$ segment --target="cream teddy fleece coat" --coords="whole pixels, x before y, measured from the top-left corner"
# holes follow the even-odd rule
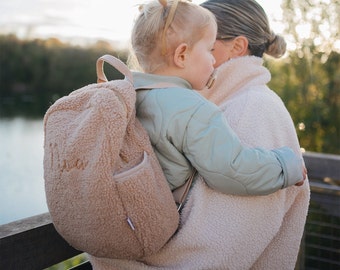
[[[188,200],[182,212],[181,227],[177,233],[159,253],[147,258],[142,262],[89,257],[94,269],[163,269],[203,270],[211,269],[216,270],[269,269],[292,270],[295,266],[304,229],[309,204],[310,192],[307,180],[302,187],[290,187],[267,196],[245,197],[227,195],[211,190],[199,176],[189,194]],[[282,146],[290,146],[295,152],[300,154],[300,149],[293,122],[281,99],[265,85],[270,79],[270,72],[262,66],[262,58],[246,56],[231,60],[223,64],[218,70],[218,77],[213,89],[201,91],[202,94],[220,106],[230,124],[245,145],[256,147],[276,148]]]

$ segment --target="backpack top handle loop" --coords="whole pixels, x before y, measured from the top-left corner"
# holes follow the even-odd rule
[[[131,83],[133,83],[133,79],[132,74],[128,67],[122,61],[115,57],[111,55],[104,55],[97,59],[96,65],[97,79],[97,83],[107,82],[108,80],[104,72],[104,62],[108,63],[109,64],[115,68],[126,77],[124,78],[126,79]]]

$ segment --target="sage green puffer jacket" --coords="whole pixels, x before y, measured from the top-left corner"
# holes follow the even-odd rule
[[[140,73],[133,73],[135,88],[163,82],[170,83],[177,86],[147,90],[138,90],[136,106],[137,116],[148,133],[155,151],[171,188],[175,189],[183,184],[190,174],[193,166],[204,178],[209,187],[224,193],[239,195],[265,195],[295,184],[302,179],[302,159],[294,154],[292,150],[286,147],[277,149],[271,151],[259,148],[253,149],[242,146],[239,140],[226,121],[219,108],[191,89],[191,85],[186,81],[178,77],[162,76]]]

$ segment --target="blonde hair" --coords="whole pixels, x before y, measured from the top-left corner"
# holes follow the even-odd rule
[[[244,36],[249,40],[248,48],[251,55],[262,57],[264,53],[276,58],[282,57],[286,50],[286,43],[283,37],[279,35],[277,35],[271,30],[267,16],[262,7],[254,0],[209,0],[201,4],[201,6],[211,11],[215,16],[217,21],[218,29],[217,39],[231,39],[240,36]]]
[[[140,7],[140,13],[136,20],[132,30],[131,39],[132,50],[137,61],[143,71],[151,73],[167,64],[168,57],[172,55],[179,44],[184,42],[188,44],[189,49],[198,41],[202,38],[206,27],[212,24],[216,24],[215,18],[213,14],[200,6],[187,1],[180,1],[176,0],[166,1],[158,1],[154,0]],[[131,65],[133,59],[129,58],[129,64]]]

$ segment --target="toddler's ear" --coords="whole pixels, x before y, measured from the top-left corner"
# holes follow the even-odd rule
[[[184,68],[185,66],[185,61],[188,55],[187,56],[188,50],[188,45],[185,43],[181,43],[176,49],[173,57],[175,65],[181,68]]]

